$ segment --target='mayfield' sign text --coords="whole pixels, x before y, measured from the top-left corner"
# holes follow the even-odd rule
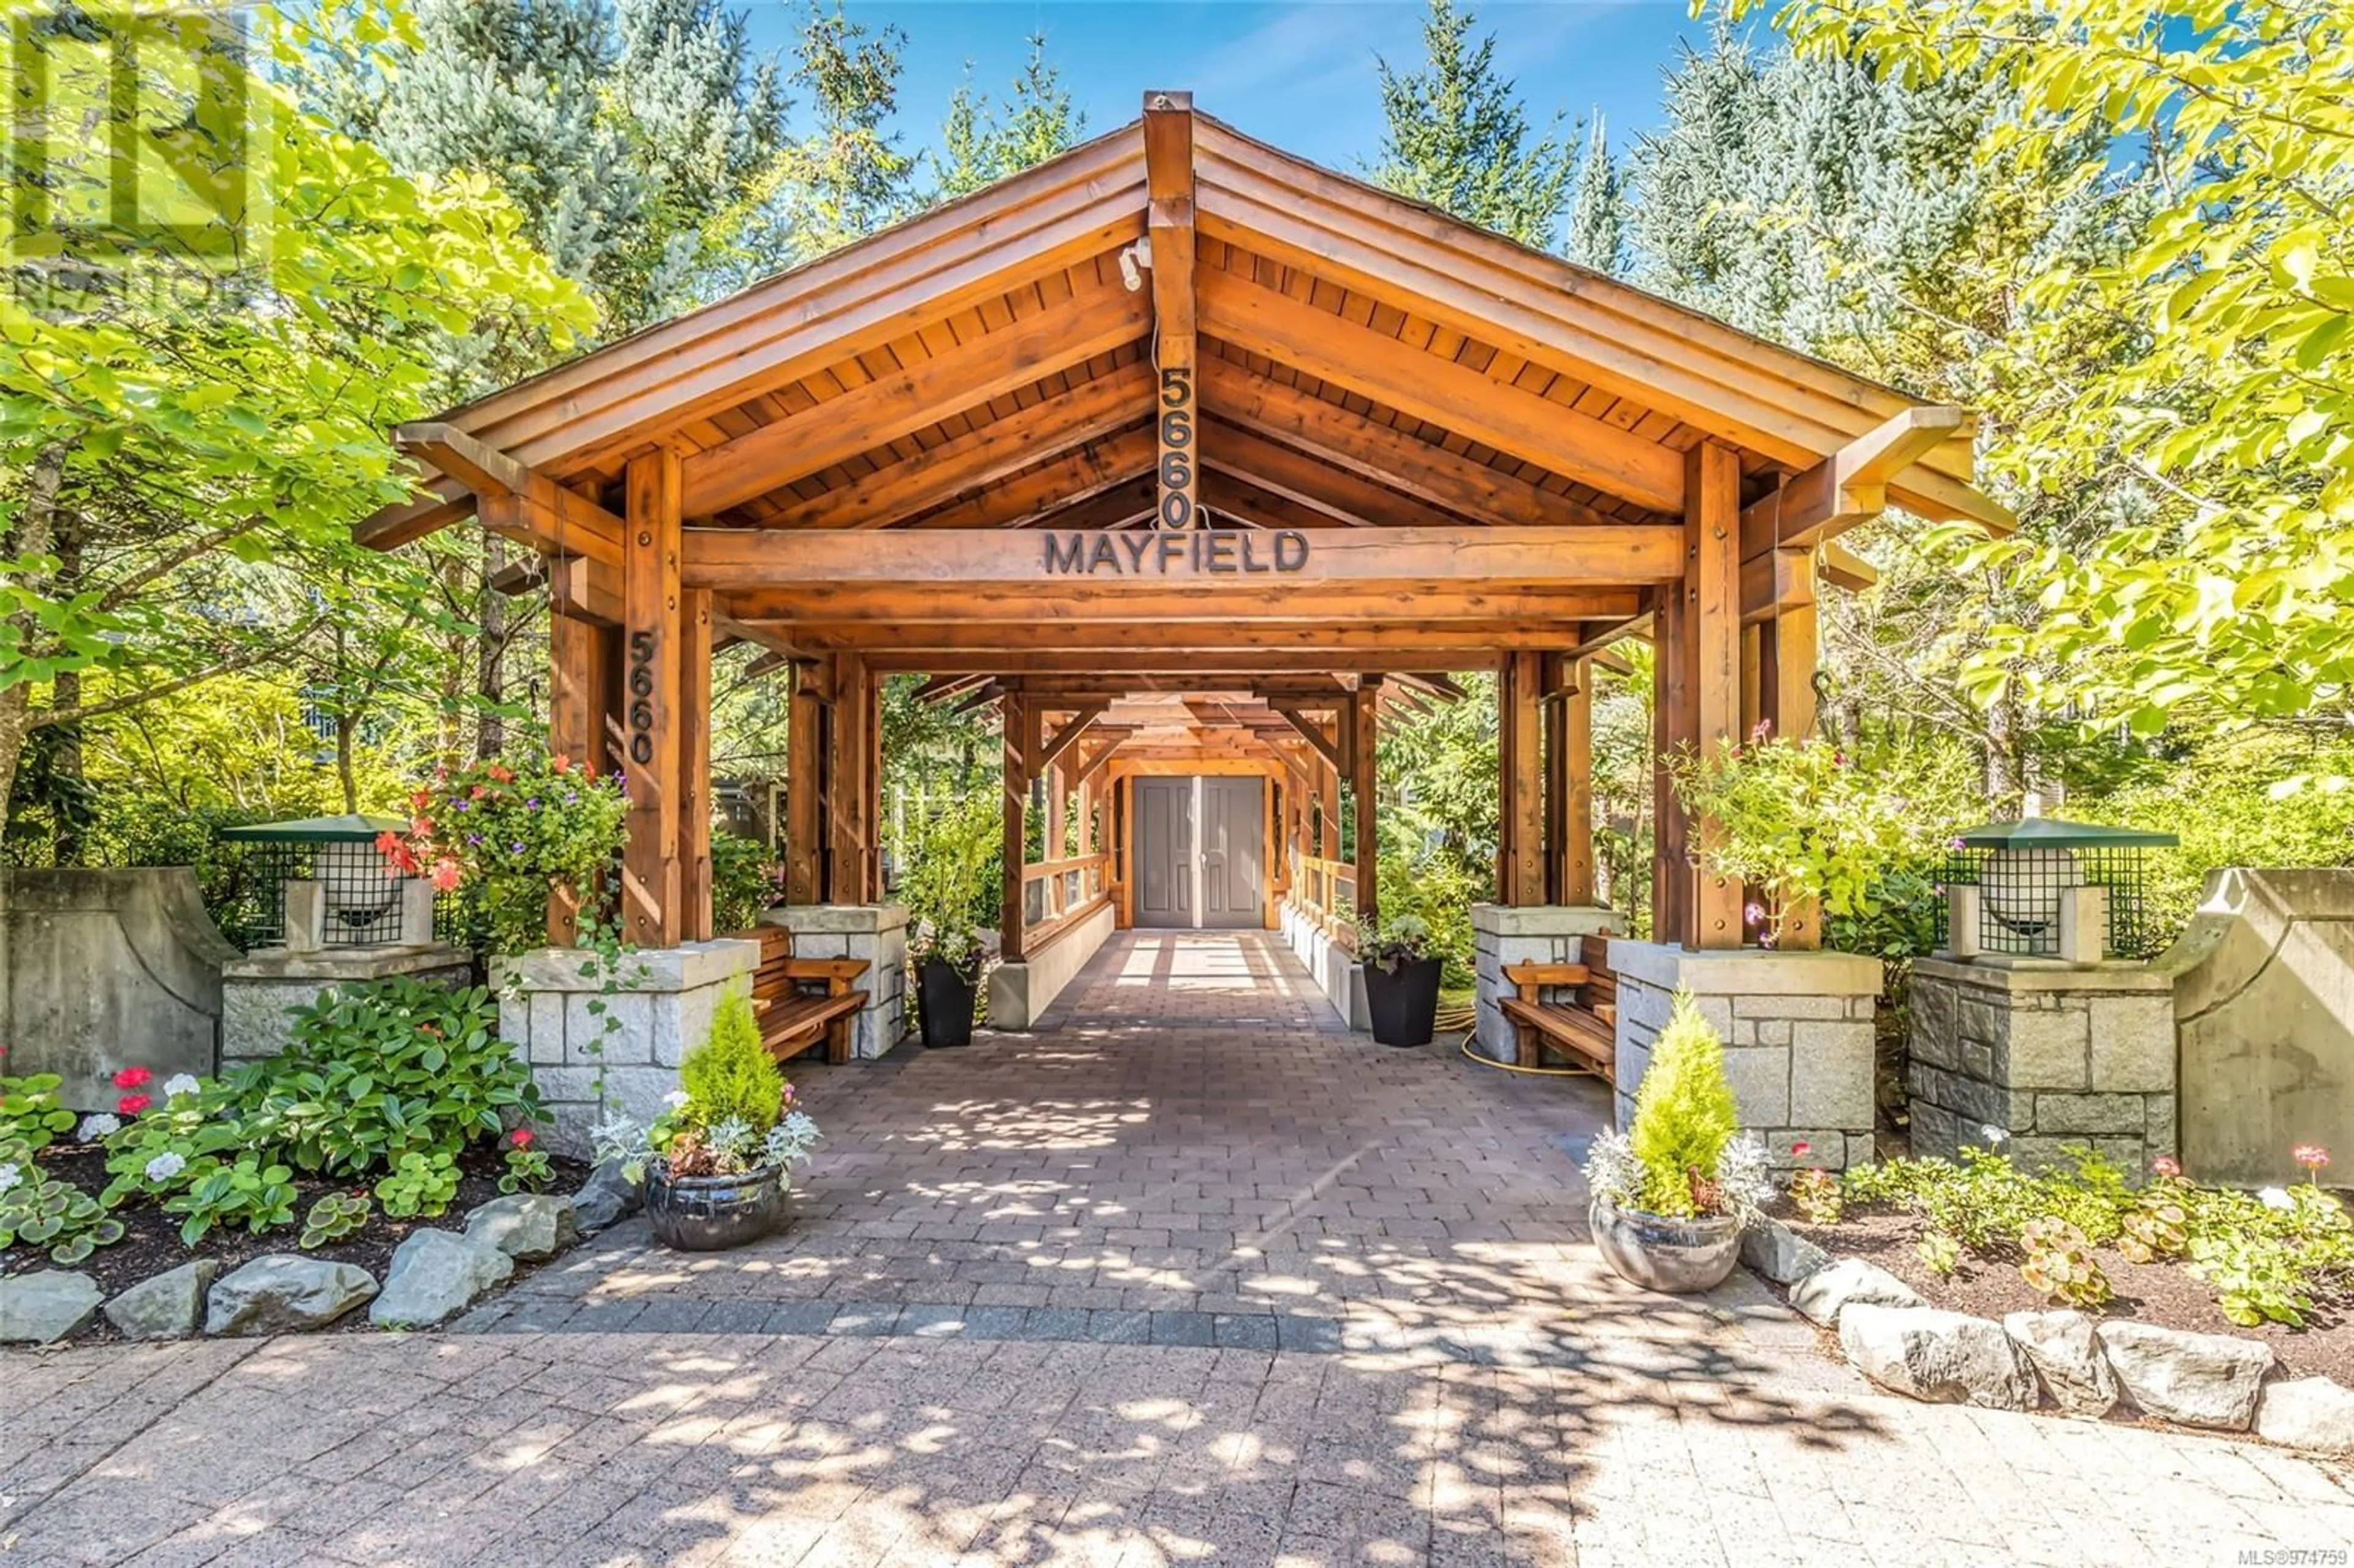
[[[1082,531],[1046,535],[1044,538],[1044,572],[1047,575],[1099,574],[1129,577],[1300,572],[1310,555],[1310,537],[1304,531],[1217,530],[1191,528],[1152,531]]]

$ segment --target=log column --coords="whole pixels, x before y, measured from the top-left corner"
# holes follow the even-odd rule
[[[830,664],[822,661],[797,661],[788,712],[787,840],[785,848],[786,903],[794,906],[812,906],[823,903],[823,715],[829,686]]]
[[[1546,779],[1545,802],[1546,899],[1556,906],[1593,906],[1596,898],[1591,796],[1592,668],[1590,658],[1569,661],[1548,657],[1548,692],[1544,713]]]
[[[1545,900],[1540,708],[1543,655],[1531,651],[1506,654],[1498,670],[1500,821],[1498,901],[1505,906],[1534,906]]]
[[[1742,887],[1731,879],[1700,871],[1697,861],[1713,824],[1689,822],[1670,784],[1669,758],[1712,754],[1736,740],[1740,702],[1739,529],[1739,470],[1736,451],[1705,440],[1686,454],[1687,494],[1684,572],[1681,583],[1661,595],[1655,621],[1655,789],[1654,939],[1692,948],[1736,948],[1742,944]]]
[[[675,948],[683,930],[679,825],[683,788],[678,701],[682,677],[681,462],[676,450],[665,447],[630,461],[626,476],[626,529],[623,543],[623,652],[625,766],[630,799],[623,875],[622,921],[625,938],[639,948]]]
[[[610,770],[610,737],[622,722],[613,705],[618,643],[613,628],[573,612],[558,594],[552,593],[550,628],[550,750],[595,776]],[[546,937],[551,946],[570,947],[578,939],[578,895],[550,894]]]
[[[1774,735],[1796,740],[1814,737],[1818,723],[1817,694],[1813,683],[1819,657],[1819,637],[1812,551],[1783,551],[1784,570],[1797,589],[1761,627],[1759,686],[1761,715]],[[1777,945],[1787,949],[1811,949],[1820,947],[1822,920],[1819,901],[1807,899],[1779,910]]]
[[[682,594],[678,700],[682,785],[678,832],[681,874],[681,939],[704,942],[713,937],[710,760],[712,680],[711,592],[695,588]]]
[[[873,875],[880,813],[879,792],[874,772],[875,705],[872,677],[860,655],[844,652],[834,656],[834,691],[826,752],[827,785],[825,798],[830,841],[828,902],[854,906],[874,902]]]
[[[1030,783],[1030,760],[1040,747],[1040,715],[1029,699],[1011,692],[1002,699],[1003,740],[1002,789],[1003,822],[1001,940],[1001,961],[1022,962],[1027,957],[1024,943],[1023,873],[1026,853],[1026,818]]]
[[[1347,700],[1344,754],[1351,765],[1351,787],[1355,804],[1352,859],[1356,882],[1355,922],[1361,941],[1370,941],[1378,930],[1378,855],[1375,820],[1377,719],[1381,677],[1367,674]]]

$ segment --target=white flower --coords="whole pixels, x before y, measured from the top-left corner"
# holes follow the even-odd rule
[[[165,1080],[163,1086],[163,1093],[167,1103],[173,1098],[184,1094],[191,1095],[199,1093],[201,1088],[200,1081],[195,1076],[187,1074],[177,1074]]]
[[[2285,1190],[2279,1187],[2267,1187],[2258,1191],[2257,1197],[2265,1207],[2278,1211],[2292,1211],[2295,1206],[2294,1201]]]
[[[671,1091],[663,1097],[663,1103],[671,1109],[683,1109],[689,1102],[690,1097],[684,1089]]]
[[[121,1122],[116,1116],[105,1112],[85,1116],[77,1130],[78,1141],[90,1142],[112,1135],[120,1129]]]
[[[2007,1130],[1991,1124],[1985,1124],[1979,1128],[1981,1135],[1989,1145],[1999,1145],[2008,1140],[2009,1136]]]
[[[0,1163],[0,1193],[4,1193],[21,1184],[23,1179],[20,1166],[15,1162]]]
[[[175,1152],[167,1150],[148,1161],[143,1168],[143,1173],[150,1181],[158,1182],[165,1181],[179,1174],[185,1168],[186,1162],[183,1157]]]

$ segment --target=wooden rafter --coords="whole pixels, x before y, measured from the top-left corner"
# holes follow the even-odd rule
[[[621,520],[595,503],[448,423],[428,422],[402,425],[395,433],[395,445],[404,452],[430,463],[474,494],[485,526],[545,554],[579,554],[610,566],[620,564],[624,526]],[[355,535],[361,544],[377,545],[382,533]],[[367,531],[374,520],[359,525]]]
[[[1745,560],[1776,549],[1812,546],[1886,509],[1892,480],[1949,438],[1967,433],[1970,424],[1963,410],[1946,405],[1906,408],[1741,510],[1741,553]]]
[[[1086,734],[1109,708],[1109,700],[1087,703],[1080,707],[1049,737],[1043,738],[1030,769],[1033,777],[1041,775]]]

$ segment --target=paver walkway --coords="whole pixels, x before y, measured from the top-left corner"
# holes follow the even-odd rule
[[[337,1335],[0,1357],[0,1563],[644,1564],[1206,1563],[2221,1563],[2268,1550],[2338,1551],[2354,1542],[2354,1499],[2345,1471],[2253,1445],[2127,1426],[1913,1404],[1872,1393],[1744,1276],[1709,1300],[1672,1303],[1621,1286],[1585,1245],[1575,1154],[1604,1113],[1595,1085],[1512,1078],[1436,1048],[1394,1053],[1326,1027],[1322,1003],[1286,954],[1262,938],[1140,934],[1108,946],[1040,1034],[983,1037],[972,1049],[798,1075],[827,1133],[788,1233],[741,1253],[688,1259],[652,1246],[638,1222],[619,1227],[438,1336]]]

